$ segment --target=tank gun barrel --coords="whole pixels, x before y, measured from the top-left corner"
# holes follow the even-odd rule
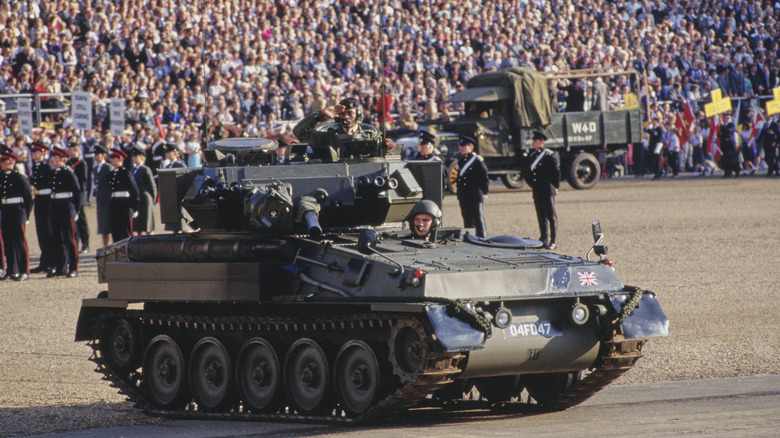
[[[294,252],[291,246],[284,240],[257,240],[241,238],[217,239],[198,238],[176,239],[148,237],[144,239],[132,239],[128,244],[128,258],[135,262],[241,262],[254,261],[258,262],[269,261],[291,262],[294,257]]]

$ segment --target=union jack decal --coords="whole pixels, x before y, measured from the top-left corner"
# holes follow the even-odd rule
[[[578,272],[578,278],[582,286],[587,286],[598,285],[596,277],[594,272]]]

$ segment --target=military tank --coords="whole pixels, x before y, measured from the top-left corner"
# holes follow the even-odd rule
[[[514,403],[534,403],[539,409],[562,410],[580,403],[635,365],[647,338],[669,335],[668,321],[653,293],[621,284],[611,267],[598,221],[593,224],[594,244],[584,259],[540,250],[541,241],[506,236],[479,238],[464,229],[438,224],[428,240],[410,238],[407,215],[423,198],[441,205],[442,191],[439,162],[405,162],[385,156],[340,161],[334,149],[292,145],[289,165],[272,165],[275,143],[264,139],[228,139],[210,144],[203,168],[160,170],[159,177],[162,222],[188,220],[195,232],[133,237],[98,250],[98,280],[108,287],[95,298],[83,299],[74,340],[88,343],[98,372],[139,408],[150,414],[182,418],[224,418],[357,423],[383,418],[423,404],[447,403],[469,397],[493,407]]]

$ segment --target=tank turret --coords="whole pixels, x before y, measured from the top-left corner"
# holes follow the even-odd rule
[[[634,366],[648,337],[669,336],[668,321],[653,293],[621,284],[611,268],[600,225],[593,223],[594,245],[583,259],[541,251],[541,242],[509,236],[477,238],[468,230],[443,225],[430,201],[441,207],[442,191],[440,162],[403,162],[386,156],[338,160],[332,149],[293,144],[286,165],[274,165],[275,142],[262,139],[233,139],[214,142],[207,151],[205,167],[159,171],[162,222],[188,221],[194,232],[133,237],[98,250],[98,278],[107,290],[83,301],[75,338],[90,343],[99,372],[139,407],[152,414],[202,418],[283,419],[342,423],[364,421],[395,414],[428,400],[454,401],[471,392],[489,409],[519,400],[551,410],[573,407]],[[427,212],[437,219],[435,228],[422,240],[407,228],[412,211]]]

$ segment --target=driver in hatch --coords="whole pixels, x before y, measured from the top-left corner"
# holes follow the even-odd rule
[[[434,230],[441,225],[442,213],[437,204],[429,200],[421,200],[414,206],[407,217],[407,221],[412,232],[411,237],[413,239],[432,241]]]

